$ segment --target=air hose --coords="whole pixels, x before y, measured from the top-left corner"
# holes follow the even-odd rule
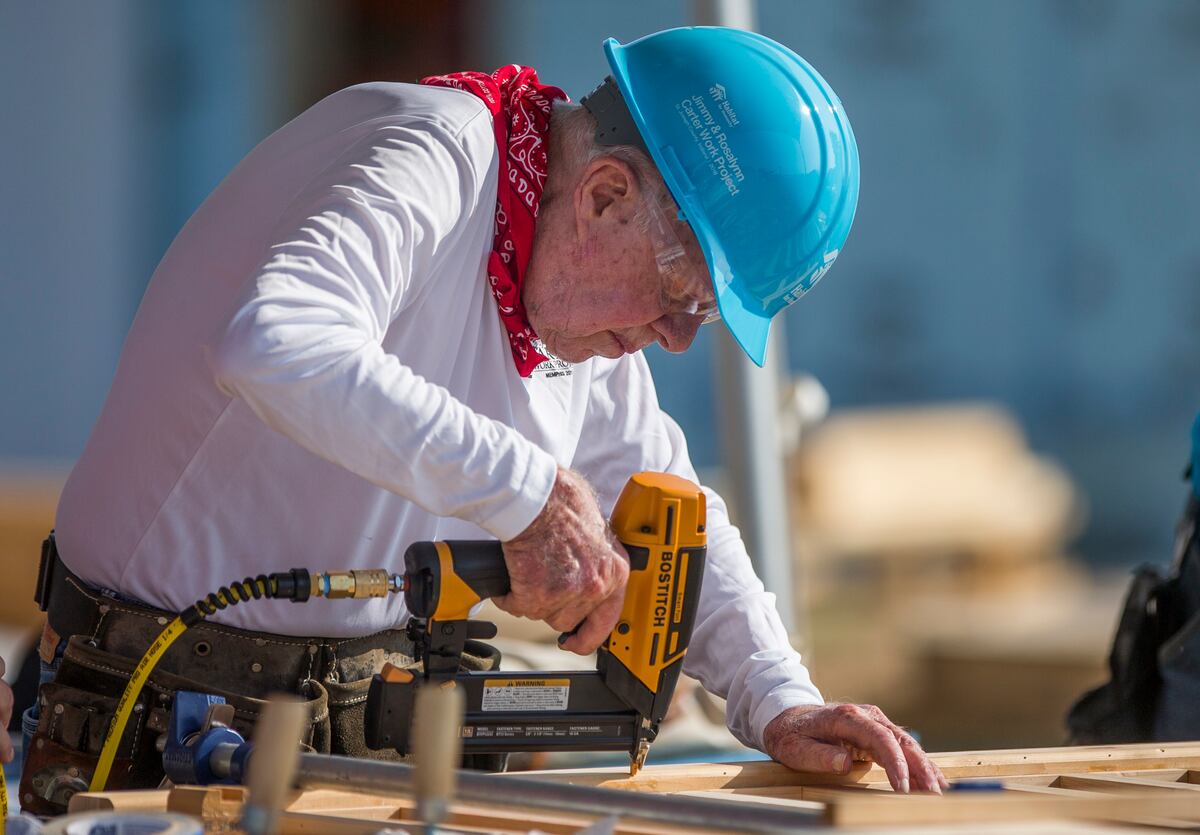
[[[118,748],[134,706],[149,676],[163,655],[186,630],[219,611],[252,599],[284,599],[303,603],[313,597],[366,599],[384,597],[404,590],[403,576],[380,569],[340,571],[311,574],[306,568],[287,571],[236,581],[200,599],[184,610],[165,627],[139,661],[121,697],[107,731],[99,759],[89,787],[91,792],[104,791]]]

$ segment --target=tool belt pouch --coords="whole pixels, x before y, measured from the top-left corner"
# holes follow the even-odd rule
[[[410,759],[390,749],[372,750],[366,746],[364,727],[366,707],[371,678],[367,676],[358,680],[348,682],[326,681],[321,683],[328,695],[328,725],[331,738],[332,751],[349,757],[399,762],[405,762]],[[460,659],[460,669],[466,671],[489,671],[500,668],[501,652],[495,648],[479,641],[469,640]],[[506,754],[476,754],[464,756],[464,767],[485,771],[504,771]],[[420,662],[400,665],[415,670],[420,669]],[[330,753],[330,746],[316,748],[319,753]]]
[[[328,705],[328,736],[323,746],[314,746],[319,754],[335,752],[351,757],[400,761],[395,752],[375,751],[366,748],[363,727],[370,678],[349,682],[324,681],[319,685],[327,691]]]
[[[96,648],[84,635],[70,638],[55,680],[42,687],[39,696],[39,724],[31,742],[21,780],[22,809],[40,817],[64,814],[71,795],[88,789],[119,699],[136,665],[137,661]],[[162,756],[156,745],[159,736],[166,731],[174,693],[185,690],[221,695],[236,710],[232,728],[248,738],[266,701],[229,693],[180,676],[157,671],[152,673],[134,704],[107,782],[106,790],[155,788],[163,781]],[[329,749],[328,695],[318,683],[309,681],[304,695],[310,702],[311,724],[306,737],[315,748]]]

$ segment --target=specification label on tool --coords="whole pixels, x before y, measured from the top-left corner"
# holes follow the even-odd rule
[[[566,710],[568,706],[570,683],[569,679],[550,679],[515,678],[511,679],[485,679],[481,707],[482,711],[513,711]]]
[[[598,738],[619,739],[631,737],[634,731],[633,724],[593,724],[587,725],[565,724],[534,724],[463,725],[461,733],[462,738],[479,740],[496,739],[558,738],[563,739]]]

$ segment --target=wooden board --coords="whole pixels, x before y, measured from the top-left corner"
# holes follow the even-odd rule
[[[738,798],[744,801],[815,801],[824,804],[830,826],[925,825],[1065,819],[1193,827],[1200,819],[1200,742],[941,753],[931,756],[952,783],[1000,782],[1000,791],[950,792],[945,797],[893,794],[882,769],[873,763],[861,763],[846,776],[798,773],[772,762],[648,767],[633,778],[620,769],[586,769],[525,775],[553,781],[626,790]]]
[[[348,791],[311,790],[295,794],[280,817],[279,835],[373,835],[382,829],[420,829],[415,820],[415,805],[411,798],[388,797]],[[234,833],[247,792],[243,787],[187,787],[156,791],[81,793],[72,798],[69,812],[111,811],[169,812],[190,815],[204,821],[207,830]],[[522,835],[533,830],[558,835],[569,835],[584,829],[597,820],[591,816],[515,806],[493,807],[467,803],[454,803],[445,825],[462,831]],[[684,835],[695,830],[635,821],[624,821],[614,831],[620,835]]]
[[[978,833],[987,831],[1046,832],[1146,832],[1149,828],[1200,829],[1200,743],[1163,744],[964,752],[932,755],[952,784],[998,784],[990,790],[954,791],[944,796],[893,793],[881,768],[865,762],[845,776],[797,773],[772,762],[651,766],[632,778],[618,769],[529,772],[517,776],[628,791],[680,794],[743,804],[823,810],[825,825],[861,832],[945,831]],[[404,828],[413,824],[412,800],[346,791],[307,791],[293,796],[282,819],[280,832],[367,835],[384,826]],[[231,826],[237,820],[244,797],[243,789],[227,787],[180,787],[169,791],[81,794],[72,799],[71,810],[155,808],[195,815],[214,828]],[[466,831],[571,833],[595,822],[589,815],[455,802],[448,825]],[[692,830],[624,819],[615,831],[632,835],[661,835]]]

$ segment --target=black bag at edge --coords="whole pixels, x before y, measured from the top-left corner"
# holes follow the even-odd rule
[[[1170,574],[1164,577],[1155,566],[1143,566],[1135,571],[1109,657],[1111,681],[1085,694],[1072,706],[1067,717],[1070,744],[1113,744],[1156,741],[1200,740],[1200,539],[1196,536],[1200,502],[1191,494],[1178,527],[1175,558]]]

